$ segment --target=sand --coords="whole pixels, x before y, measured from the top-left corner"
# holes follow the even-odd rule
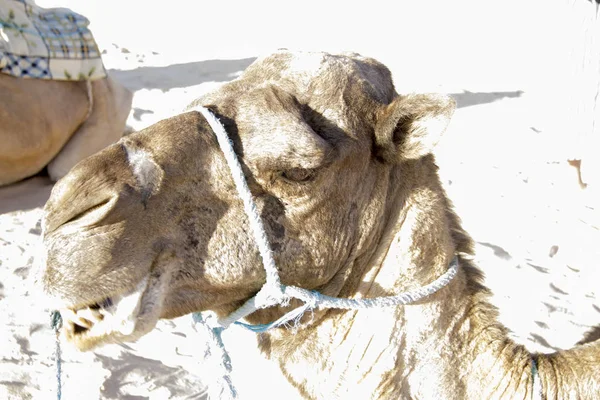
[[[493,301],[500,308],[502,321],[512,330],[514,339],[533,351],[550,352],[571,347],[592,327],[600,324],[600,303],[597,292],[600,273],[600,218],[597,186],[582,190],[576,184],[575,170],[566,163],[564,137],[553,131],[552,116],[546,108],[553,81],[543,63],[552,52],[543,34],[551,24],[537,17],[535,7],[526,10],[515,0],[492,6],[465,0],[432,6],[429,2],[407,2],[391,13],[382,2],[350,3],[301,2],[297,9],[282,9],[278,2],[201,2],[171,1],[163,5],[139,0],[89,2],[44,0],[37,4],[67,6],[88,16],[110,74],[135,93],[128,128],[138,130],[178,112],[192,99],[239,75],[257,57],[280,47],[355,51],[380,59],[392,69],[399,92],[434,91],[453,94],[459,104],[456,114],[436,153],[443,181],[466,227],[477,243],[477,259],[494,294]],[[46,178],[38,177],[0,189],[0,314],[5,318],[0,328],[0,395],[1,399],[55,398],[54,336],[48,326],[49,319],[33,280],[40,260],[40,211],[53,185]],[[64,347],[63,399],[202,399],[208,372],[201,362],[204,346],[188,315],[171,321],[161,321],[154,331],[136,343],[107,346],[94,352],[80,353]],[[259,360],[251,334],[234,329],[224,337],[232,351],[237,383],[244,398],[276,398],[297,398],[289,387],[276,379],[276,367]]]

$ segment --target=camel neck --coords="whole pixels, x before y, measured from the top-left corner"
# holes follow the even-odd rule
[[[472,241],[460,227],[457,217],[446,207],[447,213],[435,213],[440,207],[434,201],[445,201],[428,188],[420,188],[416,195],[398,200],[404,202],[403,212],[393,217],[382,235],[379,248],[371,254],[358,280],[348,279],[340,295],[368,297],[392,295],[430,282],[446,270],[451,259],[458,254],[461,267],[457,277],[445,288],[416,304],[394,308],[343,312],[327,311],[311,324],[295,333],[280,331],[264,337],[261,346],[270,357],[277,359],[288,378],[311,398],[335,398],[344,394],[344,386],[331,386],[340,382],[359,382],[352,388],[363,395],[358,398],[462,398],[466,399],[497,398],[531,398],[532,389],[530,353],[510,340],[507,330],[498,323],[496,310],[488,303],[488,291],[481,283],[481,273],[462,254],[471,254]],[[361,271],[361,264],[352,265],[353,272]],[[445,228],[432,230],[432,226]]]
[[[405,198],[390,196],[403,205],[390,204],[390,209],[403,210],[394,215],[389,215],[388,224],[381,232],[377,247],[370,254],[359,254],[348,268],[351,273],[338,295],[345,297],[372,297],[392,295],[427,283],[444,273],[453,256],[458,256],[460,267],[458,274],[447,287],[415,304],[388,309],[349,311],[332,310],[319,312],[311,323],[294,332],[281,329],[261,337],[260,346],[267,356],[278,361],[286,377],[308,398],[352,398],[377,399],[398,398],[475,399],[490,398],[535,399],[531,353],[510,338],[507,329],[499,323],[497,310],[489,301],[489,291],[483,284],[482,272],[472,264],[473,242],[462,228],[437,182],[429,186],[408,189],[399,187],[398,193],[409,193]],[[591,378],[600,374],[600,345],[595,344],[555,354],[536,356],[539,381],[547,398],[594,398],[597,391],[594,379],[580,380],[581,375]],[[572,392],[584,395],[573,397]]]
[[[489,303],[489,290],[483,286],[481,272],[469,263],[465,262],[463,287],[457,294],[461,300],[461,322],[457,328],[452,334],[451,340],[461,344],[455,349],[462,360],[458,365],[472,398],[494,398],[533,399],[533,383],[532,356],[523,345],[515,343],[509,336],[508,330],[498,322],[498,313],[496,308]]]
[[[481,272],[464,259],[459,273],[463,275],[462,284],[451,291],[460,305],[461,322],[447,332],[450,343],[455,343],[453,351],[460,355],[457,366],[470,395],[464,398],[556,399],[596,398],[599,389],[597,377],[600,372],[600,345],[598,341],[549,354],[532,354],[522,345],[515,343],[509,336],[508,330],[498,322],[497,309],[489,303],[489,292],[482,284]]]

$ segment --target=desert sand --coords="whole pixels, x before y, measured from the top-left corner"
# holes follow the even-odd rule
[[[173,0],[163,4],[138,0],[91,2],[43,0],[38,5],[70,7],[88,17],[110,74],[135,93],[127,129],[138,130],[181,111],[191,100],[240,74],[255,58],[279,48],[356,52],[379,59],[391,68],[399,92],[439,92],[452,94],[458,102],[457,112],[436,153],[445,187],[467,229],[477,243],[477,260],[494,295],[493,302],[499,307],[502,321],[512,330],[514,339],[533,351],[548,352],[571,347],[595,326],[600,325],[600,267],[600,189],[592,185],[583,191],[577,184],[575,170],[566,163],[572,151],[569,132],[554,130],[554,115],[546,106],[560,93],[548,62],[560,56],[553,46],[552,19],[561,17],[548,8],[542,19],[535,0],[528,9],[516,0],[492,4],[465,0],[452,2],[406,2],[391,11],[384,2],[297,2],[284,7],[282,2],[201,2]],[[50,399],[56,396],[53,332],[49,329],[49,316],[34,281],[41,262],[40,217],[53,184],[43,177],[36,177],[0,190],[0,350],[0,399]],[[154,331],[135,343],[107,346],[92,352],[79,353],[63,345],[63,399],[204,399],[205,386],[210,380],[210,369],[202,362],[204,349],[202,335],[193,327],[190,315],[170,321],[161,321]],[[234,362],[234,379],[244,399],[298,398],[294,391],[276,378],[276,368],[260,359],[251,334],[233,327],[224,337]]]

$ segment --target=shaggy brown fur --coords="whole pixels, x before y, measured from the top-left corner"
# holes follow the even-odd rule
[[[237,80],[196,101],[218,113],[234,143],[267,230],[283,282],[342,297],[369,297],[392,295],[429,283],[443,273],[454,256],[459,256],[460,272],[448,286],[417,304],[398,308],[355,311],[317,311],[294,333],[282,328],[262,336],[259,344],[267,357],[279,364],[288,380],[308,399],[408,399],[529,399],[532,394],[531,354],[509,339],[488,299],[479,270],[471,263],[472,241],[462,228],[440,183],[431,150],[451,117],[454,103],[446,97],[431,95],[397,96],[388,70],[376,61],[356,55],[298,54],[283,51],[256,62]],[[222,315],[232,311],[261,288],[265,274],[242,207],[220,149],[205,120],[194,111],[164,121],[128,137],[76,166],[72,172],[57,184],[47,205],[44,224],[47,261],[43,284],[68,321],[65,334],[81,350],[112,341],[133,340],[151,330],[158,318],[171,318],[195,311],[213,310]],[[554,355],[537,355],[542,385],[548,399],[594,398],[599,391],[600,355],[597,342]],[[288,309],[268,309],[249,316],[250,322],[268,322]]]
[[[78,162],[88,156],[117,141],[123,133],[126,119],[130,110],[132,94],[112,79],[107,78],[91,82],[91,99],[85,82],[51,81],[36,79],[17,78],[6,74],[0,74],[0,149],[0,186],[12,183],[35,174],[47,166],[50,177],[54,180],[61,178]]]

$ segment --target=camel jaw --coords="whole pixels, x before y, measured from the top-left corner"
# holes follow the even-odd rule
[[[63,322],[62,333],[65,339],[79,350],[86,351],[105,344],[132,341],[136,340],[153,329],[160,316],[164,298],[171,275],[167,273],[160,274],[152,273],[142,279],[132,291],[122,293],[109,296],[101,301],[90,302],[88,306],[59,309]]]

